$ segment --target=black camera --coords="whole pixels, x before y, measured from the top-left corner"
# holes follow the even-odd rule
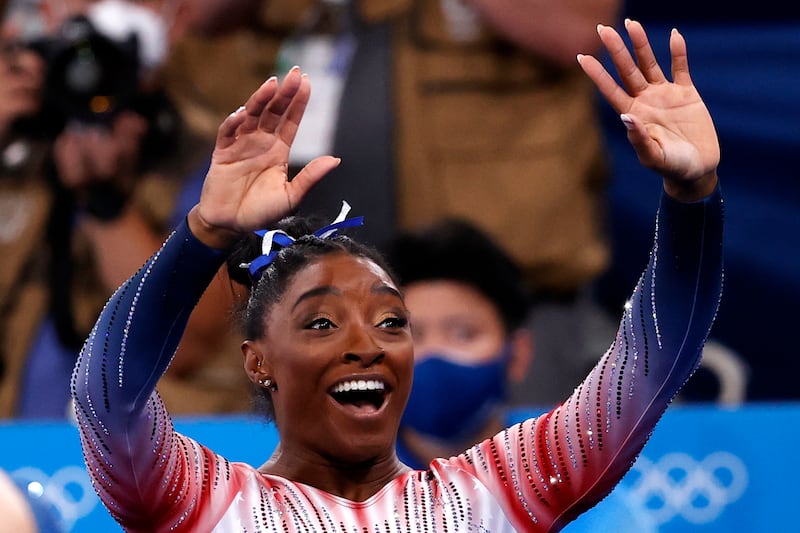
[[[137,37],[133,34],[124,41],[116,41],[98,32],[87,17],[77,16],[66,20],[54,36],[39,39],[25,44],[43,57],[46,67],[43,106],[45,113],[53,114],[53,118],[64,123],[75,121],[80,123],[99,124],[108,123],[120,110],[132,108],[139,92],[139,66]]]
[[[176,147],[182,124],[178,113],[165,91],[158,89],[141,90],[141,64],[138,38],[133,32],[124,40],[115,40],[99,31],[86,16],[78,15],[66,20],[55,35],[39,37],[18,44],[42,56],[45,63],[45,85],[43,89],[41,112],[37,116],[18,124],[20,130],[39,137],[54,138],[68,125],[108,126],[121,111],[133,111],[146,119],[148,126],[140,153],[140,169],[144,170]]]

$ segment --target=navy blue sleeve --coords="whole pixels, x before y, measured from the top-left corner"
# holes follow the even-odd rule
[[[168,516],[187,505],[188,494],[169,495],[195,473],[194,458],[199,454],[186,439],[175,433],[170,419],[155,389],[157,383],[166,370],[176,350],[192,310],[224,261],[224,253],[206,247],[193,236],[184,220],[156,254],[133,276],[121,286],[107,303],[80,354],[72,377],[72,393],[85,459],[96,490],[113,515],[122,523],[134,526],[135,517],[159,515]]]

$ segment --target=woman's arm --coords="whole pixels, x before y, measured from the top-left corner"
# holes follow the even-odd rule
[[[190,313],[223,261],[225,255],[200,243],[183,223],[156,254],[131,278],[119,288],[103,310],[82,351],[73,374],[72,391],[85,459],[96,489],[111,512],[122,523],[133,527],[142,516],[150,516],[156,524],[184,507],[192,496],[188,491],[167,499],[166,492],[196,476],[190,457],[191,448],[182,447],[155,388],[176,350]]]
[[[710,116],[689,79],[685,43],[676,31],[671,36],[674,82],[667,82],[652,56],[644,31],[638,23],[628,22],[627,27],[638,56],[635,64],[616,31],[601,26],[599,34],[619,71],[626,89],[619,86],[593,57],[580,57],[581,66],[622,116],[632,144],[643,164],[663,174],[665,190],[656,220],[656,234],[648,265],[625,308],[616,339],[605,355],[565,403],[540,418],[519,424],[468,451],[459,461],[462,468],[472,464],[476,474],[499,497],[513,522],[522,529],[535,522],[544,530],[556,530],[603,498],[627,471],[676,393],[696,368],[719,302],[722,282],[722,202],[715,175],[720,153]]]
[[[693,203],[681,203],[663,194],[656,220],[656,235],[648,265],[626,305],[614,343],[586,378],[563,404],[541,417],[523,422],[478,445],[459,458],[460,467],[474,469],[476,474],[504,504],[517,527],[527,529],[533,519],[546,530],[556,524],[560,528],[607,495],[630,467],[670,402],[698,365],[703,344],[713,321],[721,293],[722,277],[722,200],[718,189],[709,198]]]
[[[211,490],[214,466],[208,452],[190,440],[175,433],[169,417],[155,391],[156,384],[168,366],[194,306],[223,262],[225,251],[243,233],[266,227],[296,206],[311,186],[339,162],[332,157],[323,157],[311,162],[291,183],[286,176],[288,153],[310,92],[307,79],[295,67],[280,84],[273,77],[256,90],[245,105],[222,123],[200,202],[165,244],[135,275],[120,287],[105,307],[81,353],[73,375],[72,392],[86,461],[97,491],[113,515],[129,530],[153,531],[166,524],[188,526],[200,511],[219,507],[200,505],[226,491],[218,488]]]

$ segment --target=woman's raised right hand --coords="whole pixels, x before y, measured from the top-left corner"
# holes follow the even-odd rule
[[[206,244],[215,248],[226,248],[246,232],[267,228],[294,210],[309,190],[325,175],[339,164],[340,160],[331,156],[321,156],[311,161],[290,182],[288,175],[289,152],[310,96],[310,80],[295,66],[287,74],[281,83],[274,76],[265,82],[250,96],[246,104],[226,118],[219,128],[210,168],[205,179],[199,204],[189,213],[189,224],[193,234]]]

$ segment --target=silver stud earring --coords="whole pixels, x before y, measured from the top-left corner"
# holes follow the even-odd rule
[[[263,378],[258,380],[259,385],[271,391],[273,391],[277,389],[277,387],[273,381],[269,378]]]

